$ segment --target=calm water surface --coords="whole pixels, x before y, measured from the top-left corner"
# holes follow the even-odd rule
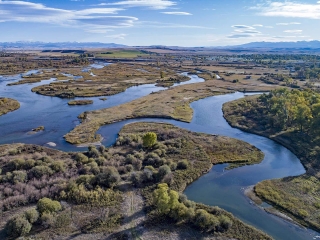
[[[303,174],[305,170],[295,155],[285,148],[271,140],[230,127],[223,117],[221,108],[223,103],[243,97],[243,93],[237,93],[207,98],[190,104],[194,110],[194,116],[191,123],[184,123],[172,120],[148,119],[129,120],[104,126],[98,132],[104,136],[103,144],[107,146],[114,144],[119,130],[126,124],[139,121],[166,122],[192,131],[213,134],[219,134],[239,139],[256,146],[266,154],[262,163],[225,171],[226,164],[214,166],[211,171],[189,186],[185,192],[189,199],[206,204],[218,206],[225,209],[244,221],[268,233],[276,239],[312,239],[318,234],[313,231],[301,228],[269,214],[254,205],[250,201],[243,193],[244,188],[257,183],[263,180]],[[53,79],[34,84],[22,85],[7,87],[6,84],[18,80],[20,75],[10,77],[0,76],[0,96],[10,97],[20,101],[21,109],[0,117],[0,144],[19,142],[43,145],[49,142],[55,142],[58,149],[69,151],[78,151],[83,150],[65,142],[63,136],[74,128],[79,123],[77,117],[82,112],[119,105],[163,89],[152,84],[143,85],[129,88],[125,92],[109,97],[107,101],[102,101],[97,97],[87,99],[94,100],[94,104],[85,106],[67,106],[69,100],[39,95],[31,92],[33,87],[54,81]],[[32,129],[41,125],[45,126],[45,131],[31,135],[27,133]],[[190,80],[179,85],[204,81],[193,74]],[[36,72],[30,70],[30,74]]]

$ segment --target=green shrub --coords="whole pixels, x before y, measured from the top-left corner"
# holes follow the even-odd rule
[[[54,226],[55,222],[56,222],[56,218],[53,214],[48,212],[44,212],[40,218],[41,224],[43,227],[48,228]]]
[[[171,173],[171,170],[169,166],[165,165],[164,165],[159,168],[157,176],[159,181],[161,181],[167,174]]]
[[[83,184],[86,188],[92,188],[96,185],[97,181],[97,180],[96,176],[92,175],[82,175],[77,178],[76,183],[79,185]]]
[[[150,148],[156,144],[157,140],[157,134],[153,132],[150,132],[146,133],[143,137],[143,146],[147,148]]]
[[[74,157],[75,160],[79,163],[85,164],[89,162],[89,160],[87,156],[86,156],[82,153],[76,153]]]
[[[9,171],[18,170],[22,169],[25,163],[25,160],[21,159],[15,159],[11,161],[10,161],[7,166],[8,166],[9,170]]]
[[[46,175],[50,175],[49,176],[53,174],[53,172],[51,168],[47,166],[37,166],[33,167],[30,171],[30,178],[36,178],[38,179]]]
[[[25,171],[14,171],[12,172],[13,176],[12,179],[14,184],[16,184],[20,182],[22,183],[26,181],[27,177],[27,172]]]
[[[220,223],[218,219],[218,218],[213,215],[202,209],[197,209],[199,210],[196,210],[195,220],[194,224],[200,228],[201,229],[209,232],[215,229]]]
[[[310,214],[306,211],[302,209],[301,208],[298,212],[299,216],[303,218],[310,216],[308,215]]]
[[[89,146],[89,152],[88,150],[89,157],[96,158],[98,158],[100,154],[98,150],[97,150],[95,146]]]
[[[39,212],[35,209],[30,209],[24,212],[24,214],[25,218],[32,224],[36,222],[38,220],[39,216]]]
[[[182,169],[180,170],[187,169],[189,165],[189,164],[187,160],[181,160],[183,161],[179,161],[177,165],[177,169]]]
[[[104,186],[110,188],[114,187],[120,180],[121,179],[119,173],[117,169],[113,167],[105,167],[103,168],[102,169],[102,173],[98,174],[97,177],[97,183],[102,186]]]
[[[219,216],[220,226],[224,228],[225,229],[229,229],[232,225],[233,224],[231,219],[228,217],[224,215],[220,215],[222,216]]]
[[[65,168],[64,162],[62,161],[56,161],[51,164],[51,169],[56,172],[65,172],[66,169]]]
[[[129,165],[127,165],[125,166],[127,171],[128,172],[132,172],[134,168],[133,167],[130,163]]]
[[[36,163],[36,161],[32,159],[27,159],[29,160],[26,160],[24,165],[24,169],[28,170],[34,167]]]
[[[63,213],[59,214],[56,218],[55,225],[56,228],[62,228],[66,227],[70,225],[72,221],[70,214],[71,213]]]
[[[32,226],[28,220],[25,217],[17,216],[8,221],[5,227],[6,232],[8,236],[15,238],[22,236],[24,236],[29,233],[32,227]]]
[[[57,201],[52,200],[48,198],[43,198],[39,200],[37,204],[37,208],[40,214],[43,215],[45,213],[53,213],[61,210],[62,209],[61,204]]]

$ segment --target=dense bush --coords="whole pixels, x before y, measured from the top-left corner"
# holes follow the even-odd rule
[[[28,220],[25,217],[17,216],[8,221],[5,228],[7,235],[14,238],[21,237],[19,236],[24,236],[29,233],[32,227],[32,226]]]
[[[37,209],[41,215],[45,213],[54,213],[61,210],[62,209],[61,204],[57,201],[52,200],[48,198],[43,198],[39,200],[37,204]]]
[[[39,212],[35,209],[30,209],[24,212],[24,214],[25,218],[32,224],[36,222],[38,220],[39,216]]]
[[[179,161],[177,165],[177,169],[182,169],[180,170],[187,169],[189,165],[189,164],[187,160],[181,160],[183,161]]]
[[[103,167],[101,173],[97,175],[97,183],[102,186],[110,188],[113,188],[120,180],[120,176],[117,169],[113,167]]]
[[[153,203],[156,209],[157,213],[161,216],[167,216],[173,219],[178,222],[184,221],[185,222],[190,222],[203,231],[209,232],[216,231],[222,231],[223,229],[227,229],[231,227],[232,223],[231,219],[227,216],[219,214],[215,215],[203,209],[196,209],[196,205],[187,200],[186,196],[182,195],[177,192],[170,189],[167,184],[163,183],[162,184],[158,184],[158,188],[153,192]]]

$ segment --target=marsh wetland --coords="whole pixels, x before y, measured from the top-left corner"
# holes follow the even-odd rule
[[[223,117],[222,105],[228,102],[275,89],[281,84],[267,84],[258,78],[245,79],[248,72],[231,74],[218,72],[222,79],[216,78],[216,67],[192,66],[177,67],[173,63],[169,66],[153,63],[118,63],[82,71],[87,65],[84,60],[82,65],[75,65],[67,69],[32,70],[26,74],[6,75],[0,76],[0,96],[16,100],[21,107],[0,117],[1,169],[1,184],[13,189],[31,182],[39,190],[36,180],[49,180],[52,189],[45,186],[46,192],[30,196],[20,187],[21,192],[15,195],[5,191],[0,199],[4,208],[0,210],[4,220],[0,224],[3,229],[10,215],[19,213],[19,209],[33,208],[42,197],[49,197],[66,204],[58,211],[52,214],[51,224],[42,216],[32,226],[30,234],[39,237],[48,237],[51,230],[62,238],[76,234],[87,238],[112,239],[138,238],[146,239],[153,237],[176,239],[203,237],[209,239],[222,237],[228,239],[314,239],[318,233],[268,213],[261,207],[253,203],[244,193],[246,189],[264,180],[275,179],[304,174],[305,169],[298,158],[286,148],[270,139],[232,128]],[[180,193],[175,206],[164,210],[154,202],[158,193],[165,190],[173,198]],[[149,148],[142,141],[146,132],[154,132],[158,137],[158,143]],[[12,206],[7,199],[23,195],[28,199]],[[99,205],[89,196],[99,194],[105,204]],[[70,224],[59,232],[62,227],[53,222],[63,219]],[[75,222],[75,215],[79,218],[84,212],[88,219],[82,223]],[[204,217],[210,215],[210,227],[199,219]],[[18,173],[25,178],[16,180],[7,176]],[[29,133],[40,126],[45,126],[42,132]],[[172,224],[178,227],[170,233],[166,231]],[[10,168],[16,159],[22,159],[21,163]],[[83,209],[90,205],[93,215]],[[182,212],[187,209],[195,214],[187,215]],[[67,185],[64,181],[74,181],[76,185]],[[183,232],[190,224],[194,230]],[[33,165],[26,167],[29,160],[35,161]],[[75,106],[69,106],[70,98],[75,102]],[[73,210],[74,217],[66,218]],[[100,96],[109,96],[103,102]],[[116,175],[116,181],[107,178]],[[137,214],[136,218],[130,218],[131,214]],[[253,74],[260,74],[261,68]],[[76,80],[71,76],[81,76]],[[181,196],[182,191],[188,199]],[[0,236],[6,236],[3,230]],[[169,186],[167,190],[162,184]],[[108,215],[101,216],[107,211]]]

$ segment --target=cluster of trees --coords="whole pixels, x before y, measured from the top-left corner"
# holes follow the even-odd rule
[[[154,190],[153,197],[153,203],[155,207],[158,214],[170,217],[177,222],[187,222],[191,223],[203,231],[209,232],[218,231],[224,231],[228,229],[232,226],[232,221],[229,217],[222,214],[217,211],[217,214],[213,214],[201,208],[197,208],[195,203],[187,200],[186,196],[179,193],[173,190],[169,189],[168,185],[164,183],[158,185],[158,189]]]
[[[58,212],[62,210],[62,206],[58,201],[54,201],[48,198],[43,198],[38,201],[36,209],[34,208],[27,210],[21,214],[15,216],[8,221],[5,227],[6,232],[9,237],[15,238],[27,235],[31,230],[34,225],[39,225],[46,228],[53,224],[57,221],[56,217]]]
[[[301,132],[310,133],[310,134],[319,132],[320,120],[320,94],[317,93],[311,90],[305,90],[301,91],[297,90],[290,90],[284,88],[271,91],[270,94],[264,94],[258,98],[262,102],[266,109],[265,114],[271,127],[285,130],[289,128],[298,128]]]
[[[305,68],[303,69],[297,68],[297,78],[304,79],[315,79],[320,80],[320,70],[319,66],[318,68],[312,67],[314,68]]]

